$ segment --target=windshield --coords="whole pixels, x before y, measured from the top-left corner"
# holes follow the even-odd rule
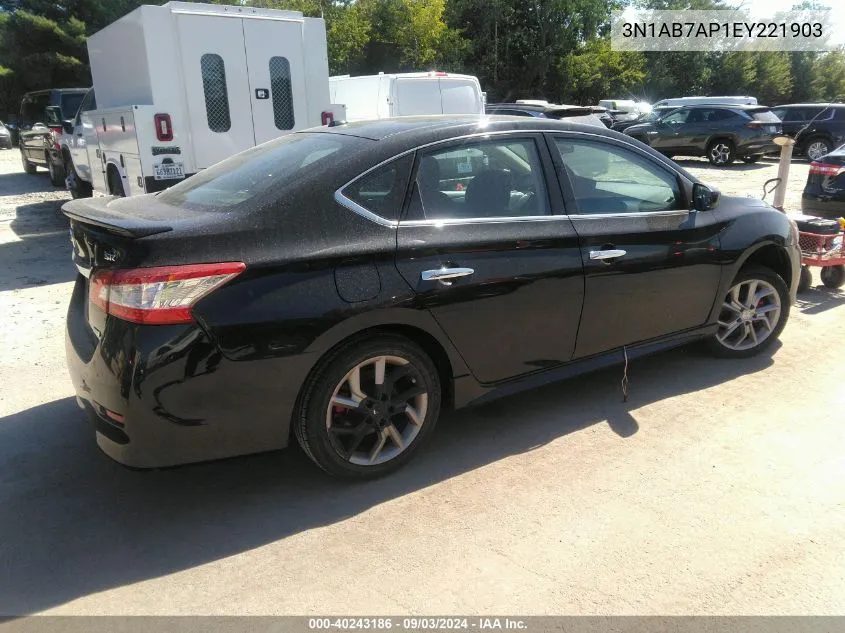
[[[314,175],[339,160],[348,158],[350,154],[361,150],[369,142],[360,138],[336,134],[314,133],[295,133],[284,136],[231,157],[191,177],[159,194],[158,199],[171,205],[182,205],[199,210],[212,209],[228,209],[252,199],[270,190],[290,184]]]

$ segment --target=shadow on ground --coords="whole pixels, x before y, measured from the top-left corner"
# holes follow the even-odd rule
[[[622,441],[640,429],[632,412],[641,406],[684,393],[697,391],[767,367],[773,362],[768,357],[722,362],[702,355],[695,348],[678,350],[633,362],[629,369],[631,397],[623,404],[619,389],[621,370],[616,368],[534,390],[481,407],[447,415],[435,433],[430,447],[403,470],[378,481],[349,485],[322,474],[297,449],[161,471],[129,471],[99,454],[91,430],[71,398],[58,400],[0,419],[0,500],[5,520],[0,523],[0,614],[27,615],[86,595],[187,569],[268,544],[309,529],[342,521],[374,506],[449,479],[513,455],[525,453],[597,423],[608,423]]]
[[[737,171],[742,172],[751,171],[755,171],[763,169],[770,169],[771,163],[763,161],[755,163],[748,164],[738,160],[727,166],[715,166],[709,163],[706,159],[684,158],[678,158],[673,158],[674,162],[685,168],[693,168],[720,173],[724,173],[727,171]]]
[[[73,280],[76,273],[71,260],[71,247],[68,231],[68,221],[61,213],[60,208],[64,201],[47,201],[17,206],[14,210],[14,216],[8,222],[17,239],[0,244],[0,291],[67,282]]]
[[[820,285],[798,295],[795,306],[803,313],[811,315],[820,313],[840,306],[845,304],[845,294],[840,290],[836,290],[830,289],[823,285]]]

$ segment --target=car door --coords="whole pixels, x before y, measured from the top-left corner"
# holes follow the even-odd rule
[[[794,138],[801,128],[806,125],[806,109],[799,107],[782,107],[778,108],[773,108],[772,112],[781,119],[783,134]]]
[[[418,151],[409,199],[397,230],[396,266],[416,295],[421,306],[429,310],[464,358],[476,379],[483,383],[494,383],[564,363],[572,358],[583,298],[583,275],[578,239],[571,221],[563,213],[562,198],[553,177],[553,165],[541,134],[507,133],[448,142]]]
[[[714,213],[691,211],[686,187],[681,176],[663,161],[626,143],[596,135],[562,133],[548,135],[558,169],[565,203],[579,238],[585,269],[584,307],[574,357],[579,358],[693,329],[706,323],[717,292],[721,271],[717,257],[718,235],[722,227]]]
[[[84,97],[75,117],[73,135],[68,141],[69,151],[77,174],[85,181],[92,182],[91,165],[100,169],[100,162],[96,156],[92,157],[98,162],[90,163],[87,148],[87,141],[93,137],[96,144],[96,134],[93,129],[93,123],[86,113],[96,110],[96,100],[93,88]],[[86,123],[89,129],[87,135],[85,129]]]
[[[672,153],[684,149],[685,143],[683,136],[684,128],[691,111],[690,109],[680,109],[655,122],[653,132],[649,132],[649,145],[664,153]]]

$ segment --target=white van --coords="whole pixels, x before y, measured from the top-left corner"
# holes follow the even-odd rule
[[[330,102],[346,105],[346,121],[388,118],[400,116],[435,114],[484,114],[484,100],[478,79],[473,76],[441,72],[385,74],[352,77],[348,75],[329,77]]]
[[[653,104],[653,108],[674,107],[689,105],[705,105],[709,104],[730,105],[757,105],[758,102],[756,98],[748,96],[715,96],[711,97],[693,97],[673,98],[665,99]]]
[[[62,151],[68,174],[67,185],[75,197],[91,195],[92,190],[126,196],[159,191],[234,154],[293,131],[330,123],[342,109],[330,106],[325,25],[323,19],[304,17],[301,12],[172,1],[160,6],[142,5],[88,38],[87,45],[96,98],[90,92],[78,112]]]

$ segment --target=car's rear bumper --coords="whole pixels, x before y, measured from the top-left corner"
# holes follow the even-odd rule
[[[86,279],[79,275],[67,317],[66,349],[69,372],[80,404],[94,421],[97,443],[108,456],[125,465],[140,468],[162,467],[277,449],[287,445],[291,418],[299,388],[316,360],[310,355],[242,361],[226,358],[199,325],[142,326],[109,317],[99,339],[86,320]]]
[[[801,209],[803,214],[832,219],[837,219],[841,217],[845,217],[845,197],[839,198],[835,198],[830,196],[820,197],[805,193],[802,194]]]

